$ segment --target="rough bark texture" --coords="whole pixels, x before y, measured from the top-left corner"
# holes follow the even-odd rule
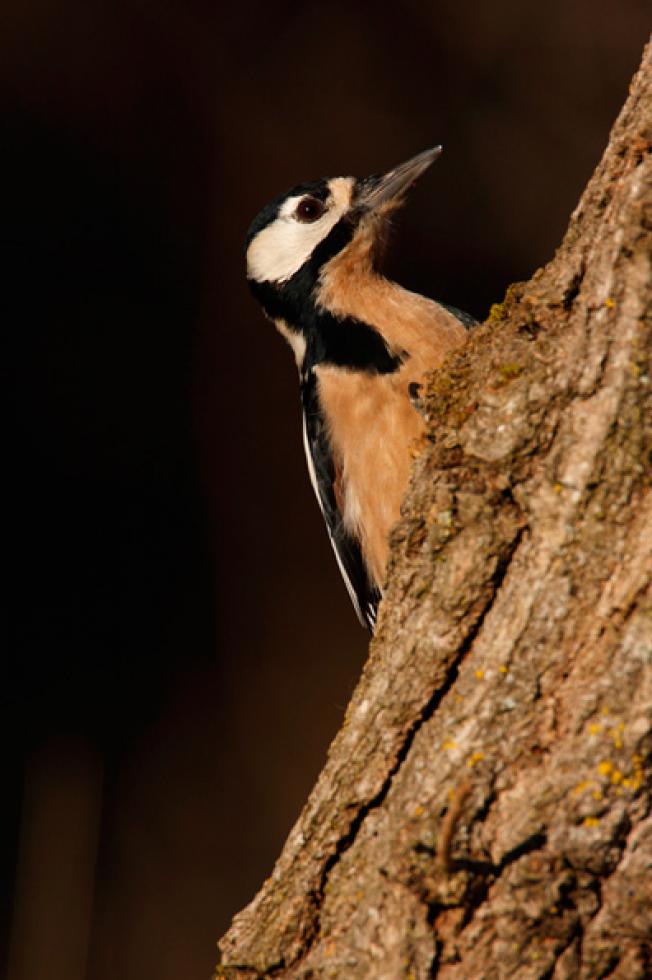
[[[387,594],[369,659],[323,771],[270,877],[221,942],[218,977],[470,978],[634,978],[652,975],[652,816],[648,771],[652,746],[652,50],[649,44],[603,158],[572,217],[565,238],[552,262],[525,284],[515,285],[464,349],[433,377],[426,401],[431,431],[416,460],[414,477],[394,539]]]

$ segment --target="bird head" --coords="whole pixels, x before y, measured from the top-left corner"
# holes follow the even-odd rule
[[[263,208],[250,226],[246,241],[247,276],[254,292],[264,299],[263,293],[270,299],[270,291],[282,292],[303,269],[309,271],[309,278],[314,282],[323,266],[337,255],[350,251],[358,263],[367,263],[372,267],[382,246],[388,216],[403,200],[406,191],[440,154],[442,148],[438,146],[423,152],[383,174],[363,178],[345,177],[325,178],[301,184],[276,198]]]

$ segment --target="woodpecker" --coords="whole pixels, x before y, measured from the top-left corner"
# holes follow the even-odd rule
[[[425,424],[413,397],[427,372],[440,366],[448,352],[463,344],[473,318],[463,312],[407,290],[384,277],[378,269],[391,213],[403,202],[405,192],[442,152],[440,146],[427,150],[383,174],[362,178],[346,177],[324,178],[300,184],[269,202],[252,222],[246,237],[247,278],[253,294],[292,349],[298,366],[303,414],[303,440],[310,477],[344,581],[360,621],[373,633],[384,582],[390,528],[397,522],[409,478],[411,442],[423,432]]]

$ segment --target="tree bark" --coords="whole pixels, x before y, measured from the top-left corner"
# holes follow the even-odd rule
[[[570,220],[568,231],[553,260],[527,283],[515,285],[463,348],[432,377],[425,400],[430,434],[420,447],[401,521],[394,534],[387,590],[370,656],[321,775],[269,879],[220,942],[219,977],[358,978],[632,978],[652,976],[652,823],[649,773],[652,739],[652,47],[649,43],[602,160]]]

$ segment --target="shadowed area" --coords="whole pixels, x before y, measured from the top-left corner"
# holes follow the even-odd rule
[[[208,976],[215,962],[215,940],[268,872],[324,758],[366,654],[367,638],[348,603],[304,468],[295,365],[291,355],[248,294],[242,257],[245,228],[262,205],[287,186],[322,175],[377,173],[440,141],[445,155],[419,183],[397,224],[388,265],[399,282],[483,317],[510,282],[527,277],[551,256],[621,104],[650,26],[647,2],[548,4],[544,12],[506,0],[481,10],[476,4],[414,1],[385,17],[379,7],[283,3],[222,8],[195,0],[156,5],[6,0],[0,41],[0,116],[3,134],[0,247],[12,434],[8,459],[9,621],[1,699],[4,788],[0,941],[11,980],[95,980]]]

